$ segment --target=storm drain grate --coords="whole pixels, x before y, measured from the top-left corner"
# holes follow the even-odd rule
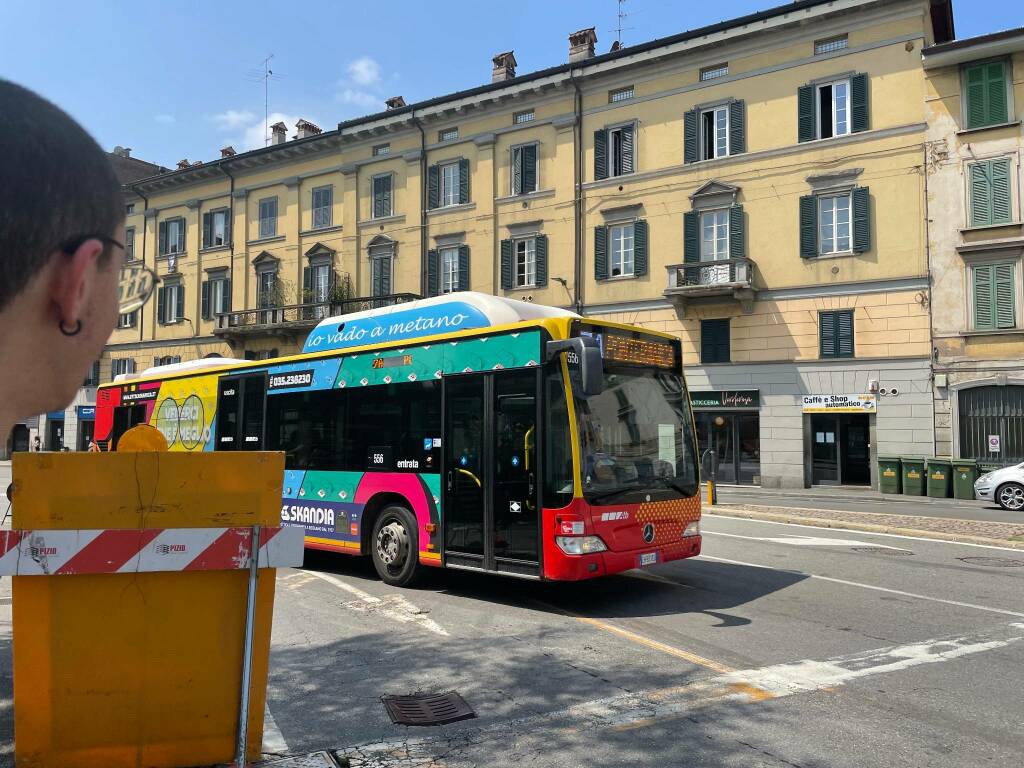
[[[965,563],[975,565],[994,567],[1024,567],[1024,560],[1018,560],[1007,558],[978,556],[972,557],[962,557],[958,559]]]
[[[394,724],[421,726],[439,725],[476,717],[475,713],[458,693],[454,692],[436,694],[424,694],[389,696],[381,698]]]
[[[912,551],[883,547],[852,547],[853,551],[865,553],[902,556],[905,555],[914,555]]]
[[[317,752],[312,754],[282,758],[254,764],[254,768],[337,768],[338,763],[326,752]]]

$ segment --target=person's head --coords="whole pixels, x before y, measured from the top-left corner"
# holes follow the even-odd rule
[[[0,339],[0,357],[14,374],[0,382],[0,435],[18,418],[64,407],[73,397],[116,324],[118,308],[118,281],[123,252],[125,209],[120,185],[107,155],[82,127],[55,105],[28,90],[0,78],[0,322],[7,330]]]

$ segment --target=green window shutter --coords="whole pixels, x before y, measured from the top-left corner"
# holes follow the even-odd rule
[[[389,175],[384,178],[384,188],[383,199],[384,215],[389,216],[393,214],[393,204],[392,200],[393,192],[393,177]]]
[[[987,124],[987,93],[985,64],[966,67],[964,71],[964,79],[966,92],[965,123],[965,128],[975,128]]]
[[[437,296],[439,293],[439,252],[435,249],[430,249],[427,254],[427,296]]]
[[[634,276],[645,276],[648,272],[648,250],[649,238],[648,223],[644,220],[637,220],[634,224]]]
[[[230,210],[224,211],[224,231],[225,245],[232,245],[231,232],[232,223]]]
[[[383,216],[383,194],[382,183],[383,179],[380,177],[374,177],[372,180],[372,217],[378,218]]]
[[[608,174],[607,139],[607,134],[605,130],[601,129],[594,132],[594,176],[595,180],[599,180],[607,178]]]
[[[202,222],[203,230],[203,248],[209,248],[212,244],[213,239],[212,230],[212,213],[207,212],[203,214]]]
[[[428,209],[436,209],[439,205],[439,166],[435,164],[428,167]]]
[[[700,324],[701,341],[700,358],[700,363],[730,363],[731,352],[730,347],[730,319],[715,319],[713,320],[702,320]]]
[[[798,87],[798,142],[804,142],[814,140],[816,136],[815,91],[814,86],[806,85]]]
[[[745,219],[742,205],[732,205],[729,210],[729,258],[745,258],[745,234],[744,229]],[[735,268],[733,271],[735,275]]]
[[[730,102],[729,109],[729,154],[732,155],[740,154],[746,152],[745,135],[745,102],[741,100]]]
[[[313,270],[311,266],[305,266],[303,269],[303,288],[301,302],[299,303],[311,303],[313,300]]]
[[[465,204],[470,202],[470,165],[468,159],[463,158],[459,160],[459,198],[460,204]]]
[[[505,239],[500,242],[500,256],[501,262],[500,266],[501,280],[501,286],[503,290],[511,290],[513,287],[513,273],[512,256],[513,244],[511,239]]]
[[[693,163],[697,161],[697,132],[698,110],[694,109],[684,113],[684,163]]]
[[[176,293],[176,320],[180,320],[185,316],[184,309],[184,300],[185,288],[183,284],[178,286]]]
[[[522,176],[523,166],[523,147],[512,148],[511,156],[512,160],[511,165],[512,188],[511,193],[514,195],[519,195],[523,193],[523,180]]]
[[[984,330],[990,330],[995,328],[995,309],[993,301],[993,290],[994,286],[993,273],[994,269],[993,265],[980,265],[973,268],[974,324],[975,329]]]
[[[837,357],[850,358],[854,357],[854,319],[852,310],[835,312],[836,318],[836,337],[835,348]]]
[[[159,237],[158,253],[162,255],[168,253],[167,240],[167,222],[165,221],[159,223],[158,227]]]
[[[857,74],[851,77],[850,96],[850,106],[851,132],[861,132],[869,129],[869,82],[867,74]]]
[[[991,165],[987,162],[980,162],[969,165],[969,194],[971,211],[970,220],[971,226],[984,226],[992,223],[992,198]]]
[[[995,326],[1000,329],[1007,329],[1016,327],[1015,316],[1015,296],[1014,265],[1010,263],[993,265],[993,301],[995,312]]]
[[[607,227],[603,226],[597,226],[594,230],[594,255],[595,277],[598,280],[608,279],[608,234]]]
[[[689,211],[684,213],[684,262],[689,263],[695,263],[700,261],[700,235],[699,212],[695,211]]]
[[[635,130],[631,127],[625,127],[620,130],[621,138],[621,156],[621,174],[627,174],[632,173],[635,168],[634,156],[635,140]]]
[[[857,187],[852,192],[853,251],[858,254],[871,250],[870,194],[868,187]]]
[[[836,341],[836,312],[819,312],[819,326],[820,358],[833,358],[837,356]]]
[[[224,280],[223,309],[226,312],[230,312],[232,308],[232,284],[230,280]]]
[[[210,300],[210,281],[203,281],[201,284],[201,317],[204,319],[211,319]]]
[[[1008,114],[1007,91],[1004,62],[1000,61],[985,64],[987,111],[987,124],[1000,124],[1008,121]]]
[[[185,240],[186,224],[184,219],[180,219],[179,222],[177,241],[177,249],[178,253],[184,253],[185,249]],[[276,199],[275,201],[275,217],[276,215]]]
[[[392,261],[391,256],[379,259],[381,279],[380,278],[381,295],[390,295],[392,291],[391,280],[392,282]]]
[[[463,291],[469,290],[470,286],[470,247],[464,243],[458,246],[458,282],[457,289]]]
[[[157,292],[157,320],[159,324],[165,324],[166,314],[166,287],[160,287]]]
[[[537,191],[537,153],[538,147],[535,143],[521,148],[521,186],[520,193],[528,193]]]
[[[818,254],[818,227],[817,198],[813,195],[800,197],[799,227],[800,231],[800,255],[804,258],[815,258]]]
[[[548,281],[548,237],[545,235],[537,235],[535,239],[535,275],[536,287],[540,288],[546,286]]]
[[[990,166],[992,213],[991,222],[995,224],[1002,223],[1010,223],[1012,219],[1011,200],[1011,161],[1007,158],[990,161]]]

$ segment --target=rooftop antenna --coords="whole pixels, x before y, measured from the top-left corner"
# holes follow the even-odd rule
[[[266,147],[269,143],[270,138],[269,133],[269,81],[273,73],[269,66],[274,54],[271,54],[263,60],[264,70],[263,78],[264,82],[265,100],[265,112],[264,141]]]
[[[617,0],[617,27],[612,30],[616,34],[616,39],[613,50],[617,50],[622,47],[622,32],[631,30],[631,27],[624,27],[623,23],[629,14],[625,10],[625,6],[626,0]]]

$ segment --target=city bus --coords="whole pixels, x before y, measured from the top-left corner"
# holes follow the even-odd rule
[[[122,433],[139,422],[159,428],[172,451],[270,450],[285,453],[281,522],[305,528],[306,547],[369,557],[383,581],[395,585],[411,585],[426,567],[445,567],[548,580],[580,580],[698,555],[701,549],[700,504],[693,424],[678,338],[625,325],[588,319],[570,311],[471,292],[463,292],[324,319],[310,331],[300,354],[260,362],[212,358],[156,367],[137,374],[124,374],[98,389],[95,431],[102,449],[114,450]]]

